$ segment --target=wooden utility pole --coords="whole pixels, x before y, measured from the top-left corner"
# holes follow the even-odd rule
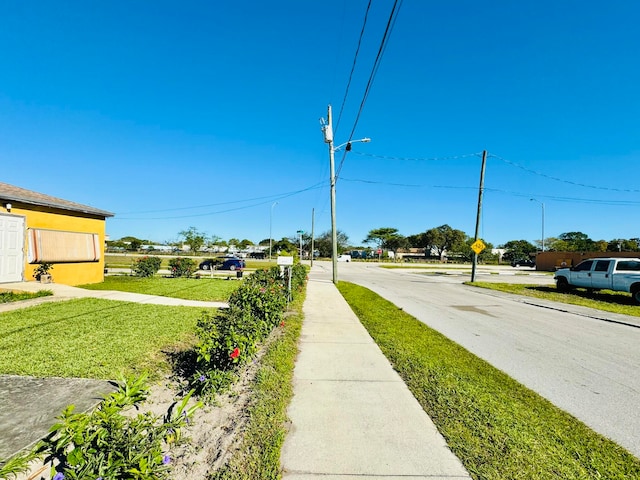
[[[480,222],[481,218],[482,204],[483,191],[484,187],[484,179],[486,162],[487,152],[488,151],[484,150],[482,155],[482,159],[479,189],[477,211],[474,240],[474,244],[478,241],[479,229]],[[472,267],[471,282],[475,281],[476,268],[477,266],[478,253],[474,250]]]

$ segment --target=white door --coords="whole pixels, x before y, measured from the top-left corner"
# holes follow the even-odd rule
[[[11,215],[0,214],[0,282],[18,282],[23,280],[24,252],[24,217]]]

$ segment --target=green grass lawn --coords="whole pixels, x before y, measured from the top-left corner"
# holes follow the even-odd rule
[[[514,380],[366,288],[342,281],[338,287],[356,314],[445,438],[450,447],[475,479],[614,479],[640,478],[640,461],[618,445],[591,430],[581,422]]]
[[[17,292],[4,290],[0,289],[0,303],[8,303],[25,300],[48,296],[53,295],[53,292],[49,290],[41,290],[37,292]]]
[[[191,344],[195,323],[202,313],[202,308],[160,306],[95,299],[80,299],[68,301],[49,303],[0,314],[0,373],[36,376],[80,377],[106,379],[117,379],[120,373],[140,372],[147,369],[152,372],[169,368],[162,351],[171,351],[180,345]]]
[[[93,290],[113,290],[154,295],[164,296],[189,300],[214,301],[226,301],[232,293],[242,282],[213,278],[168,278],[162,277],[142,278],[130,276],[106,276],[104,282],[96,284],[81,285],[81,288]]]
[[[583,306],[610,312],[634,316],[640,316],[640,308],[628,293],[605,290],[590,293],[583,289],[575,289],[565,293],[558,292],[555,286],[548,286],[521,284],[478,282],[466,282],[467,285],[490,289],[515,294],[538,298],[556,302]]]

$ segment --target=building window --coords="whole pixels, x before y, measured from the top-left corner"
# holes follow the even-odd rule
[[[28,239],[28,263],[35,263],[89,262],[94,262],[99,260],[101,256],[101,247],[98,233],[84,233],[53,230],[37,229],[28,229],[27,233]]]

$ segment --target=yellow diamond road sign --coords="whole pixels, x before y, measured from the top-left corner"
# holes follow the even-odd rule
[[[477,254],[478,254],[483,251],[486,247],[486,245],[480,240],[478,240],[472,244],[471,247],[473,251]]]

